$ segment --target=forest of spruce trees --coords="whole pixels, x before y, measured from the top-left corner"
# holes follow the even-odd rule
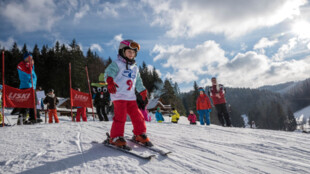
[[[17,65],[22,59],[24,53],[29,52],[33,54],[33,58],[35,62],[35,71],[38,77],[37,86],[41,86],[45,91],[51,88],[55,90],[56,95],[60,97],[69,97],[69,62],[71,62],[72,75],[72,87],[75,88],[79,87],[82,91],[87,92],[88,87],[85,70],[86,65],[88,68],[90,82],[98,82],[99,73],[103,73],[112,60],[111,58],[102,58],[88,48],[88,50],[85,57],[75,39],[67,46],[58,42],[51,48],[44,44],[40,50],[36,44],[32,50],[28,50],[25,43],[20,51],[16,43],[13,44],[12,48],[8,50],[2,49],[5,53],[5,83],[10,86],[18,88],[19,84],[17,69]],[[254,121],[258,128],[266,129],[283,130],[292,131],[296,129],[296,122],[288,101],[284,99],[281,95],[270,91],[245,88],[227,88],[226,95],[227,103],[233,126],[238,127],[244,127],[246,123],[245,124],[241,116],[243,113],[249,117],[249,122]],[[199,86],[194,82],[192,91],[185,93],[181,93],[177,83],[173,83],[173,79],[166,79],[162,81],[157,72],[155,67],[150,70],[144,61],[141,67],[139,66],[141,77],[145,86],[152,97],[160,97],[163,104],[169,104],[177,109],[181,115],[188,115],[189,110],[193,110],[199,119],[196,109],[196,100],[198,96],[198,90]],[[211,113],[211,124],[219,124],[214,106]]]

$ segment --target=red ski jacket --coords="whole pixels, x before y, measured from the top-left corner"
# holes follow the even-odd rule
[[[196,110],[203,110],[210,109],[211,107],[211,103],[207,95],[205,94],[201,94],[203,95],[199,95],[196,101]]]
[[[210,87],[209,86],[209,90],[208,92],[210,96],[212,99],[214,105],[226,103],[225,94],[225,89],[223,85],[219,84],[218,87],[215,85],[214,85]]]

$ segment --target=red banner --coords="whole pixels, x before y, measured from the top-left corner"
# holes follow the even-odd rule
[[[5,106],[3,107],[16,108],[34,108],[34,91],[32,88],[26,89],[19,89],[15,88],[5,85],[4,90],[4,95],[5,103],[4,101]]]
[[[86,107],[91,108],[92,106],[92,98],[90,94],[82,92],[72,89],[71,90],[72,94],[71,105],[76,107],[80,106],[81,107]]]

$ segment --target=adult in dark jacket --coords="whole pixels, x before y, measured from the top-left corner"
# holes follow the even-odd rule
[[[208,93],[211,98],[212,98],[213,104],[214,104],[218,114],[218,118],[222,126],[225,126],[225,122],[228,127],[232,126],[231,125],[231,121],[230,118],[226,105],[225,93],[226,91],[223,85],[217,83],[217,79],[214,77],[211,78],[212,85],[209,89]]]

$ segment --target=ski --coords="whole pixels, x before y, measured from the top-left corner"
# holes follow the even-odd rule
[[[163,156],[167,156],[169,154],[173,152],[169,151],[166,151],[153,146],[148,146],[144,144],[138,142],[131,138],[126,137],[126,140],[130,141],[138,145],[146,148],[150,150],[158,153]]]
[[[149,160],[153,158],[154,157],[156,156],[154,155],[142,155],[138,153],[135,153],[134,151],[118,147],[110,144],[106,142],[103,142],[103,144],[107,147],[123,152],[134,156],[139,158]]]
[[[105,146],[110,148],[113,149],[126,153],[139,158],[142,159],[149,160],[156,156],[154,154],[148,155],[144,155],[135,151],[132,150],[129,146],[119,147],[112,145],[109,143],[109,133],[107,133],[107,139],[102,142]],[[98,143],[100,142],[94,141],[91,142],[94,143]]]

